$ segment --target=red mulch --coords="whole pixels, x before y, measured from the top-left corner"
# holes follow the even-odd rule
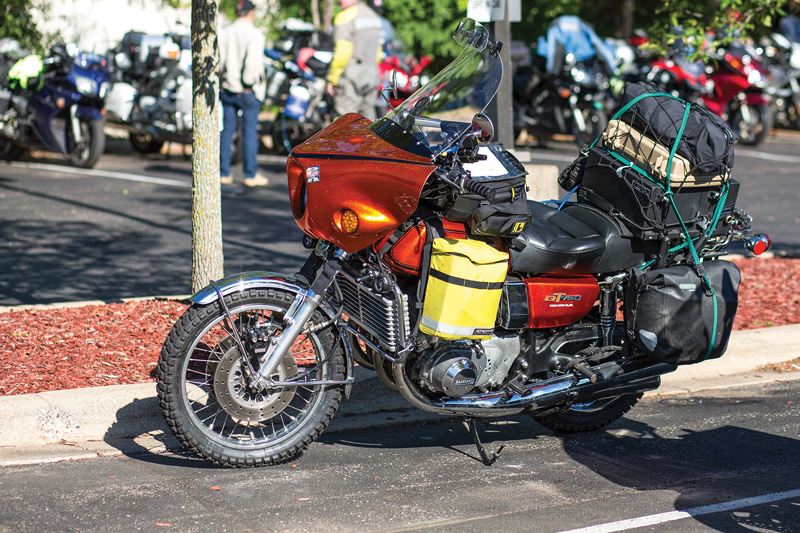
[[[130,384],[152,382],[162,342],[171,327],[186,307],[181,302],[160,300],[73,308],[21,310],[0,314],[0,396],[95,386]],[[743,276],[739,294],[740,302],[734,329],[751,329],[800,323],[800,259],[754,259],[738,260]],[[796,360],[780,365],[772,370],[797,371],[800,361]]]

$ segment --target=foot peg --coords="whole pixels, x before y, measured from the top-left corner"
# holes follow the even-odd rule
[[[521,383],[515,379],[507,384],[509,389],[518,394],[523,398],[532,394],[532,391],[526,387]]]
[[[461,419],[465,427],[470,433],[475,443],[481,457],[482,462],[486,466],[490,466],[494,464],[499,456],[505,445],[501,445],[496,452],[492,452],[491,457],[487,452],[479,438],[474,418],[469,417],[465,417]]]

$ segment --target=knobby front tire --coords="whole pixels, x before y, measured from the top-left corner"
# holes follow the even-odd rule
[[[225,467],[244,467],[270,465],[286,461],[299,454],[318,437],[331,420],[341,400],[342,386],[303,385],[280,387],[266,391],[253,390],[247,385],[246,372],[229,324],[218,302],[204,306],[194,305],[187,310],[173,327],[163,346],[157,371],[158,396],[161,408],[169,426],[183,445],[204,459]],[[271,377],[275,381],[287,381],[307,371],[312,379],[343,380],[345,372],[344,358],[330,327],[313,334],[301,334]],[[280,335],[284,315],[294,299],[294,293],[277,290],[255,289],[225,296],[225,300],[244,343],[251,333],[272,337]],[[323,323],[326,319],[319,310],[312,317],[311,323]]]

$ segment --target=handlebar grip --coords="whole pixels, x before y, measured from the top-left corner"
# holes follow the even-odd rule
[[[474,193],[484,198],[490,202],[494,201],[495,195],[495,191],[488,187],[483,185],[476,181],[471,179],[465,179],[463,182],[463,188],[467,191]]]

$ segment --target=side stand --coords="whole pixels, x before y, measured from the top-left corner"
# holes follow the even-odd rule
[[[464,426],[470,433],[475,443],[481,457],[481,459],[484,465],[489,466],[493,465],[499,456],[505,445],[501,445],[496,452],[492,452],[490,457],[480,440],[476,426],[475,418],[469,417],[462,417],[461,420]]]

